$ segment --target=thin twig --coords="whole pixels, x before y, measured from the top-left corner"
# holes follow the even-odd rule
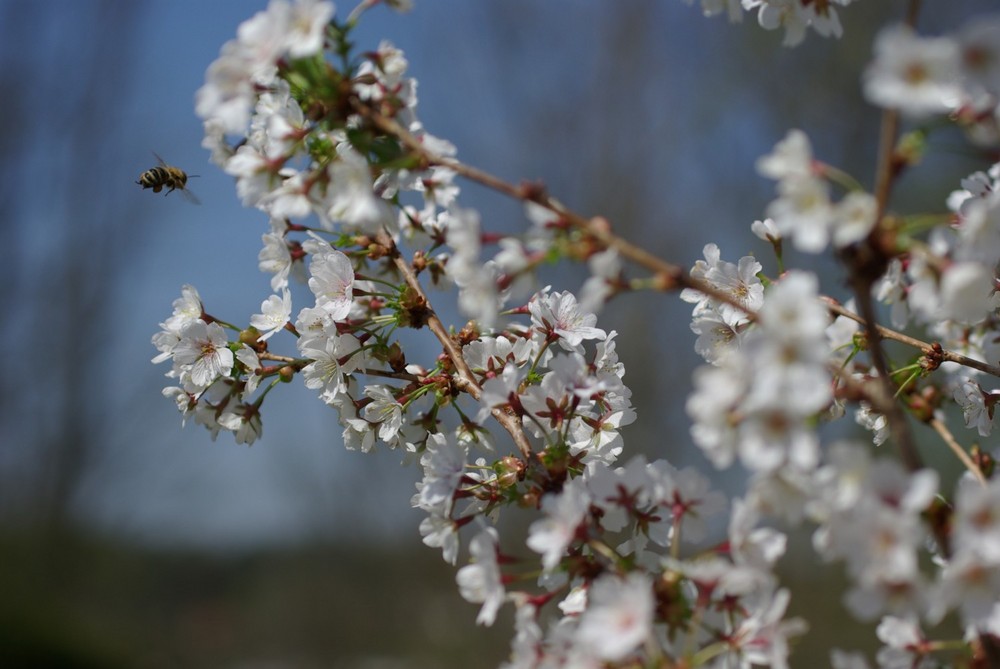
[[[944,361],[952,362],[978,370],[1000,378],[1000,367],[971,358],[952,351],[943,349],[937,353],[933,344],[921,340],[880,325],[875,328],[883,339],[894,340],[920,350],[923,354],[939,356]],[[852,320],[863,325],[864,321],[859,315],[847,309],[830,297],[821,297],[829,311]]]
[[[862,276],[851,282],[856,302],[860,309],[861,322],[866,332],[868,343],[867,349],[874,369],[880,381],[882,392],[890,403],[886,405],[889,410],[884,414],[888,420],[891,433],[899,450],[901,459],[910,471],[917,471],[924,466],[917,450],[911,429],[902,408],[892,399],[896,393],[896,387],[891,377],[886,356],[882,344],[881,332],[878,325],[872,295],[872,279]]]
[[[468,393],[477,401],[481,396],[482,392],[473,373],[464,358],[462,351],[434,311],[416,275],[404,257],[395,250],[395,245],[390,236],[383,232],[377,236],[376,241],[392,251],[393,262],[410,289],[423,300],[429,311],[427,322],[428,327],[440,342],[446,354],[452,362],[458,374],[455,384],[458,389]],[[533,456],[532,448],[519,419],[515,416],[507,413],[501,408],[492,408],[491,414],[511,436],[526,461],[530,461]]]
[[[869,238],[870,242],[878,237],[878,231],[884,224],[892,188],[899,173],[899,159],[896,152],[897,137],[899,130],[899,111],[887,108],[882,114],[875,176],[874,196],[876,200],[876,229]],[[882,343],[882,332],[877,322],[873,300],[871,295],[874,278],[866,273],[859,273],[852,279],[851,284],[868,338],[868,349],[872,364],[882,381],[884,392],[890,397],[894,395],[894,385],[890,376]],[[893,403],[893,410],[886,416],[904,462],[911,471],[921,468],[922,464],[905,416],[898,404]],[[911,0],[907,20],[913,25],[919,5],[918,0]]]
[[[543,196],[540,204],[563,217],[572,224],[584,230],[605,246],[615,249],[625,257],[661,277],[660,289],[690,288],[718,301],[740,309],[753,322],[758,316],[730,294],[687,274],[680,266],[670,263],[615,235],[596,220],[586,218],[573,212],[553,199]],[[424,147],[420,140],[394,121],[359,103],[355,109],[382,130],[395,136],[408,148],[414,151],[430,164],[447,167],[464,177],[516,199],[524,200],[534,193],[505,181],[494,175],[451,158],[438,155]],[[963,365],[1000,377],[1000,367],[979,361],[945,349],[941,355],[943,360]],[[930,344],[877,324],[876,329],[883,338],[898,341],[927,353],[934,351]],[[864,325],[863,319],[830,298],[822,297],[823,301],[831,311]]]
[[[896,141],[899,123],[899,113],[894,109],[886,109],[882,115],[877,163],[876,181],[874,192],[877,204],[877,212],[875,220],[881,222],[886,212],[892,187],[898,174],[896,150]]]
[[[610,232],[604,219],[588,219],[568,209],[536,188],[516,186],[496,176],[452,158],[439,155],[426,148],[420,140],[395,121],[355,100],[354,109],[381,130],[398,138],[405,146],[419,155],[426,163],[449,168],[463,177],[518,200],[532,201],[556,213],[570,224],[591,236],[605,247],[614,249],[626,258],[652,271],[658,280],[657,288],[661,290],[674,290],[678,288],[690,288],[716,300],[742,310],[750,321],[756,320],[756,314],[730,294],[704,281],[691,276],[683,267],[667,262],[644,249]]]
[[[357,370],[358,373],[370,376],[389,378],[412,382],[419,382],[421,378],[416,375],[405,372],[397,372],[390,370],[383,370],[371,368]],[[306,366],[312,362],[310,359],[298,358],[274,354],[266,352],[258,354],[259,360],[266,360],[284,363],[294,368],[300,369]]]
[[[982,485],[986,485],[986,480],[981,470],[956,440],[945,424],[937,418],[932,418],[929,423],[958,458],[969,471]]]

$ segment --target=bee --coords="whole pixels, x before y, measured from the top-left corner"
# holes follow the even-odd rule
[[[166,194],[178,190],[190,201],[195,204],[201,204],[198,199],[186,186],[187,178],[200,176],[198,175],[189,175],[179,168],[167,164],[156,152],[152,153],[158,161],[158,165],[142,173],[136,183],[145,189],[152,188],[154,193],[158,193],[165,187],[170,187]]]

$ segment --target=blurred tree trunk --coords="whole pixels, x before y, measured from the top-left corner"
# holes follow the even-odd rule
[[[0,391],[0,519],[18,524],[41,521],[52,530],[64,528],[69,521],[78,487],[100,457],[103,431],[109,420],[102,398],[115,391],[102,382],[102,369],[115,360],[106,343],[115,326],[110,320],[111,296],[131,234],[130,216],[106,179],[114,155],[105,148],[121,123],[122,113],[115,104],[131,81],[135,45],[132,40],[139,4],[126,0],[80,3],[66,1],[54,3],[5,3],[0,12],[0,83],[6,99],[0,106],[0,221],[0,244],[6,253],[0,274],[0,303],[4,312],[3,337],[8,353]]]

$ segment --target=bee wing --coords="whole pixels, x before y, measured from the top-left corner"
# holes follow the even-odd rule
[[[187,187],[178,189],[187,200],[191,203],[196,205],[200,205],[201,203],[198,197],[193,194]]]
[[[154,156],[157,160],[160,166],[166,167],[170,166],[163,160],[161,156],[154,151],[151,151]]]

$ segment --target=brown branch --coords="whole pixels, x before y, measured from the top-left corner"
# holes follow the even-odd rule
[[[429,313],[427,320],[428,327],[440,342],[446,354],[459,374],[454,383],[458,389],[468,393],[477,400],[481,397],[482,391],[466,361],[459,345],[450,335],[446,328],[434,311],[415,273],[406,260],[396,249],[394,242],[386,232],[380,232],[376,239],[379,244],[391,250],[393,262],[410,289],[424,301]],[[530,461],[534,454],[520,421],[516,416],[509,414],[501,408],[492,408],[491,414],[511,436],[526,461]]]
[[[903,165],[896,151],[896,146],[899,129],[899,112],[895,109],[886,109],[882,115],[875,175],[874,195],[877,204],[875,217],[876,225],[867,242],[877,250],[882,262],[887,262],[881,244],[874,243],[881,237],[881,231],[885,228],[886,218],[891,191]],[[867,333],[869,355],[887,396],[892,397],[896,389],[889,373],[884,351],[881,343],[882,333],[876,319],[875,309],[871,293],[876,276],[880,271],[853,272],[850,283],[860,311],[861,321]],[[921,468],[922,464],[904,413],[894,402],[892,411],[886,415],[903,459],[911,472]],[[911,25],[915,22],[918,0],[910,0],[908,18]]]
[[[875,220],[881,222],[887,210],[891,191],[902,165],[896,152],[896,145],[900,119],[900,115],[898,109],[890,108],[882,112],[876,171],[876,180],[874,194],[877,204],[877,214]],[[921,4],[920,0],[910,0],[904,21],[910,28],[915,28]]]
[[[301,363],[303,359],[300,359],[271,353],[266,351],[258,354],[258,360],[266,360],[286,363],[289,364]]]
[[[986,480],[980,468],[975,463],[969,455],[961,446],[944,423],[936,418],[932,418],[929,423],[956,456],[969,471],[982,485],[986,485]]]
[[[881,222],[886,212],[892,187],[899,172],[899,166],[895,146],[899,123],[899,113],[894,108],[883,111],[880,131],[875,188],[873,193],[877,203],[877,211],[875,220]]]
[[[405,372],[397,372],[390,370],[383,370],[371,368],[359,369],[358,373],[364,374],[370,376],[389,378],[412,382],[417,382],[421,379],[416,375]],[[297,369],[301,369],[313,361],[305,358],[296,358],[275,354],[268,352],[258,354],[259,360],[266,360],[284,363]]]
[[[516,186],[482,170],[467,165],[455,159],[438,155],[424,147],[420,140],[394,121],[359,103],[355,107],[363,116],[383,131],[395,136],[408,148],[419,154],[427,163],[447,167],[462,176],[513,198],[535,202],[547,208],[590,235],[606,247],[615,249],[625,258],[653,272],[659,279],[658,290],[690,288],[716,300],[742,310],[752,322],[757,319],[756,314],[729,294],[704,281],[691,276],[680,266],[667,262],[642,248],[612,233],[606,221],[600,218],[588,219],[568,209],[557,201],[533,189]],[[943,360],[957,363],[1000,377],[1000,367],[981,362],[950,351],[943,351]],[[930,344],[876,324],[876,330],[881,337],[901,342],[928,353],[932,351]],[[865,325],[865,321],[858,315],[844,308],[830,298],[822,298],[830,310]]]
[[[351,102],[358,113],[380,130],[395,137],[428,164],[446,167],[463,177],[518,200],[534,202],[548,209],[607,248],[613,248],[625,258],[654,273],[657,288],[664,291],[690,288],[716,300],[738,308],[753,322],[758,316],[730,294],[692,276],[683,267],[668,262],[612,233],[608,222],[602,218],[588,219],[570,210],[535,185],[517,186],[483,170],[465,164],[453,158],[436,154],[394,120],[356,100]],[[884,327],[876,322],[870,291],[870,280],[855,290],[864,315],[855,314],[828,298],[821,298],[832,312],[852,319],[864,326],[868,335],[872,363],[880,379],[881,392],[868,389],[865,393],[874,407],[886,416],[900,448],[903,460],[912,471],[922,467],[905,415],[893,398],[895,390],[881,344],[881,338],[899,341],[930,355],[937,354],[941,360],[955,362],[1000,377],[1000,368],[950,351],[939,351],[930,344]],[[883,123],[876,196],[879,206],[879,221],[883,217],[897,170],[894,151],[895,136],[898,131],[898,115],[887,111]],[[456,365],[465,390],[478,399],[479,389],[458,348],[435,316],[429,324]],[[402,259],[397,259],[397,265],[406,276],[413,273]],[[497,417],[506,428],[511,417],[503,413],[504,421]],[[411,286],[420,291],[414,276]]]
[[[937,351],[933,344],[879,325],[876,328],[881,338],[899,342],[917,349],[926,355],[937,356],[943,361],[951,362],[975,369],[1000,378],[1000,366],[992,365],[949,350]],[[864,320],[857,314],[847,309],[832,298],[824,296],[820,297],[830,311],[864,325]]]
[[[388,378],[398,380],[407,381],[412,383],[421,381],[421,377],[405,372],[397,372],[390,370],[385,370],[366,368],[357,371],[360,373],[369,376]]]
[[[657,279],[657,288],[663,291],[681,288],[690,288],[720,302],[728,304],[746,313],[748,320],[755,321],[757,315],[731,295],[706,282],[691,276],[683,267],[667,262],[644,249],[612,233],[606,220],[601,218],[588,219],[568,209],[556,200],[543,193],[540,188],[529,186],[517,186],[489,173],[452,158],[436,154],[425,147],[422,142],[394,120],[386,117],[358,101],[354,101],[354,109],[379,129],[399,139],[403,145],[418,154],[426,163],[449,168],[463,177],[518,200],[534,202],[557,214],[570,224],[588,234],[607,248],[613,248],[624,257],[653,272]]]
[[[905,414],[899,404],[891,400],[896,392],[896,387],[891,377],[885,353],[881,343],[881,334],[876,319],[874,305],[871,295],[872,281],[862,277],[852,282],[856,300],[861,310],[861,322],[865,329],[868,341],[868,350],[872,365],[880,381],[881,391],[887,403],[888,411],[884,413],[889,423],[890,429],[900,453],[900,457],[910,471],[916,471],[924,467]]]

